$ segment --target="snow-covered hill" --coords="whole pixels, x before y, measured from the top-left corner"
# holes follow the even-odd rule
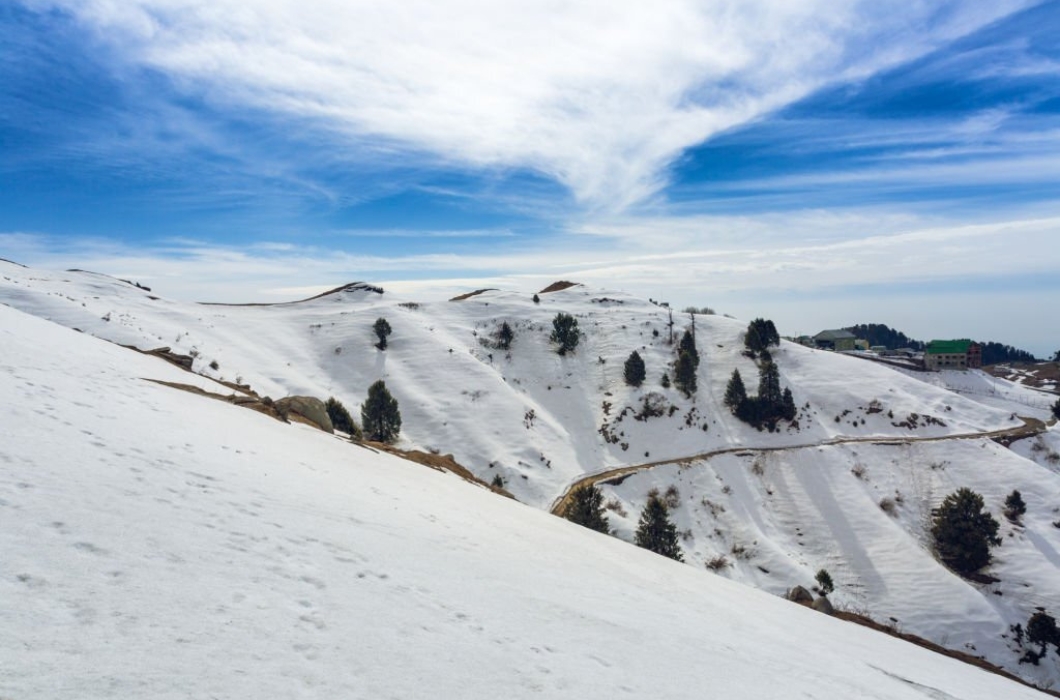
[[[619,292],[576,287],[541,295],[537,305],[526,295],[491,290],[460,301],[422,303],[358,285],[303,302],[276,305],[230,306],[177,303],[113,278],[86,272],[46,273],[0,262],[0,302],[117,343],[148,349],[164,346],[196,357],[195,370],[206,375],[249,384],[261,394],[334,396],[355,410],[373,381],[382,378],[398,401],[403,418],[403,445],[454,453],[457,460],[487,481],[500,473],[510,491],[525,502],[545,507],[577,476],[619,465],[682,458],[722,447],[810,445],[838,437],[934,436],[991,430],[1021,424],[1008,409],[992,408],[877,365],[784,342],[775,353],[783,384],[791,387],[800,410],[799,428],[764,434],[734,419],[721,403],[731,371],[739,367],[752,393],[757,381],[755,364],[742,356],[745,322],[717,316],[696,316],[700,388],[693,401],[658,382],[673,362],[667,309]],[[576,316],[583,336],[576,352],[561,358],[549,340],[554,316],[560,311]],[[642,423],[620,415],[626,407],[638,411],[646,393],[660,394],[668,414]],[[634,349],[644,357],[649,379],[637,390],[623,382],[623,363]],[[506,320],[516,334],[509,354],[491,347],[492,336]],[[381,316],[394,328],[386,352],[376,350],[372,324]],[[897,426],[914,413],[942,424],[920,421],[915,429]],[[674,333],[679,335],[691,320],[675,313]],[[870,413],[872,400],[882,410]],[[601,428],[616,440],[605,441]]]
[[[49,273],[0,262],[0,302],[98,337],[144,349],[166,346],[196,356],[194,370],[205,376],[249,384],[261,394],[336,396],[355,413],[372,381],[384,378],[403,414],[401,446],[449,453],[486,482],[498,475],[522,502],[545,509],[577,479],[626,465],[663,463],[605,488],[612,503],[611,522],[620,538],[630,540],[648,490],[678,488],[680,506],[674,511],[689,563],[702,571],[709,562],[719,576],[779,593],[796,584],[811,585],[815,570],[827,567],[837,584],[835,602],[952,648],[972,651],[1039,683],[1060,683],[1060,665],[1050,655],[1039,668],[1021,664],[1009,628],[1043,605],[1056,615],[1060,593],[1059,469],[1048,460],[1058,447],[1056,432],[1018,442],[1009,451],[986,439],[919,442],[1022,426],[1020,415],[1044,420],[1048,412],[1023,400],[1028,389],[976,374],[945,377],[901,372],[858,359],[784,343],[772,353],[799,407],[798,424],[774,433],[760,432],[736,420],[721,402],[731,372],[738,368],[753,393],[758,378],[755,363],[742,355],[745,322],[714,316],[696,316],[700,389],[692,400],[658,382],[673,360],[667,309],[619,292],[576,287],[541,295],[539,304],[526,295],[491,290],[457,301],[422,303],[356,284],[311,300],[279,305],[227,306],[180,303],[110,277],[83,272]],[[1003,526],[1005,541],[986,573],[1001,580],[994,585],[969,583],[940,566],[931,555],[926,529],[931,509],[960,485],[978,490]],[[560,358],[549,341],[553,317],[560,311],[575,315],[584,335],[575,353]],[[1003,522],[1000,502],[1013,488],[1021,491],[1030,508],[1020,529]],[[644,357],[649,376],[637,390],[623,382],[623,363],[633,349]],[[377,350],[371,324],[383,316],[394,329],[386,352]],[[633,418],[648,394],[665,403],[664,415],[641,421]],[[510,353],[494,348],[494,334],[505,321],[516,331]],[[691,323],[687,315],[674,314],[675,336]],[[190,376],[174,369],[179,382]]]
[[[964,664],[623,544],[441,473],[357,446],[301,425],[284,425],[262,415],[148,382],[144,378],[180,381],[184,374],[167,364],[0,306],[0,392],[5,402],[4,439],[0,443],[0,553],[0,695],[13,698],[212,697],[477,698],[754,697],[853,697],[883,700],[1038,698],[1040,693]]]

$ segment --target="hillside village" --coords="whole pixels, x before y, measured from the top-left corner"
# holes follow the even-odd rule
[[[296,303],[239,306],[176,303],[141,285],[86,272],[45,272],[0,262],[0,304],[139,352],[137,358],[174,364],[159,389],[187,395],[187,406],[248,407],[278,420],[296,420],[364,441],[373,451],[400,454],[462,475],[481,489],[565,516],[578,488],[597,488],[603,529],[625,543],[641,540],[642,518],[651,504],[660,503],[671,528],[671,547],[690,569],[757,588],[779,598],[810,590],[808,604],[827,598],[828,608],[980,658],[1043,688],[1060,682],[1060,654],[1036,655],[1025,631],[1036,612],[1055,615],[1060,594],[1060,437],[1049,393],[987,375],[976,365],[974,343],[933,343],[924,355],[925,374],[847,355],[844,336],[831,335],[832,352],[780,339],[770,321],[685,313],[614,290],[563,283],[528,294],[485,289],[440,303],[398,298],[376,286],[357,282]],[[1000,525],[988,565],[961,574],[939,559],[931,535],[933,512],[960,487],[975,491]],[[1006,498],[1019,493],[1026,510],[1011,518]]]

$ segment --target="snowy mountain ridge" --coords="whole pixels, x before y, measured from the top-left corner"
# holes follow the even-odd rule
[[[810,585],[815,571],[826,567],[836,580],[835,603],[950,647],[970,651],[1042,685],[1060,681],[1060,668],[1050,655],[1038,668],[1016,663],[1020,653],[1009,628],[1040,606],[1053,610],[1060,597],[1058,578],[1060,479],[1047,457],[1060,447],[1056,428],[1006,449],[987,439],[945,439],[1020,427],[1021,416],[1041,420],[1048,414],[1021,401],[1030,390],[977,373],[953,378],[955,383],[992,385],[994,394],[958,393],[871,363],[784,343],[772,353],[799,407],[798,426],[765,433],[737,421],[721,403],[730,374],[738,368],[753,393],[757,368],[742,352],[743,322],[716,316],[695,316],[700,388],[691,399],[658,384],[673,362],[668,309],[616,291],[574,287],[540,295],[540,304],[523,294],[492,290],[449,302],[420,303],[361,287],[345,287],[304,302],[262,306],[181,304],[115,279],[83,272],[50,273],[0,264],[0,302],[110,341],[146,349],[164,346],[195,356],[195,372],[248,385],[262,394],[336,396],[355,413],[370,382],[384,378],[404,416],[400,446],[449,453],[485,482],[500,474],[508,490],[525,503],[545,509],[572,484],[587,475],[650,462],[658,465],[601,485],[609,501],[611,526],[620,538],[630,540],[648,491],[676,489],[679,499],[673,511],[689,564],[779,595],[793,584]],[[1006,493],[1018,488],[1030,506],[1021,528],[1003,523],[1004,542],[987,572],[1000,582],[976,585],[954,575],[935,561],[925,532],[932,508],[959,485],[981,492],[996,515]],[[576,317],[583,335],[575,353],[560,358],[549,338],[552,318],[560,311]],[[649,376],[641,389],[625,386],[621,366],[633,349],[644,357]],[[384,316],[394,329],[386,352],[373,348],[372,322]],[[634,421],[633,414],[650,393],[665,402],[663,416]],[[510,352],[498,351],[493,337],[504,321],[516,332]],[[676,336],[693,322],[687,315],[673,314]]]

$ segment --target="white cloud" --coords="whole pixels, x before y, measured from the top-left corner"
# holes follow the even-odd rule
[[[356,154],[372,148],[378,157],[409,158],[416,152],[479,168],[530,168],[559,180],[592,209],[614,211],[650,197],[664,184],[666,168],[684,149],[799,98],[828,82],[863,76],[919,55],[1029,3],[1019,0],[1001,0],[992,3],[891,0],[717,0],[708,3],[691,0],[582,0],[578,2],[439,0],[257,0],[25,0],[33,7],[59,6],[70,10],[130,62],[166,72],[186,89],[231,107],[250,106],[316,119],[357,145]]]

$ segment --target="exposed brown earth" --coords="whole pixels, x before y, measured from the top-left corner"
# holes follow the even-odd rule
[[[542,294],[560,291],[576,286],[580,286],[580,283],[565,281],[558,281],[551,284],[537,293]]]

